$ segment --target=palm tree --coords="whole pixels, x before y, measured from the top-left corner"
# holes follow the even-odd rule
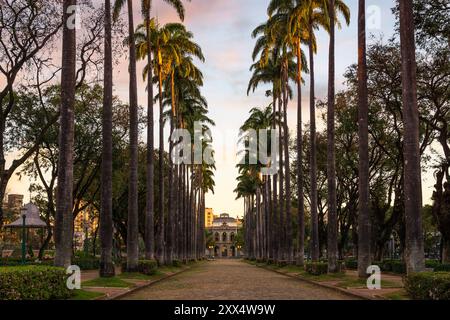
[[[341,0],[329,0],[327,4],[328,5],[330,42],[329,49],[329,68],[328,91],[327,131],[328,138],[327,141],[327,168],[328,190],[328,225],[327,236],[328,272],[335,273],[339,271],[338,264],[338,235],[336,197],[336,175],[335,142],[335,26],[337,22],[336,17],[336,12],[342,13],[348,26],[350,22],[350,10]]]
[[[291,196],[290,175],[283,173],[283,166],[285,173],[290,172],[289,149],[288,145],[289,139],[289,132],[287,124],[287,105],[288,101],[292,96],[292,91],[288,84],[289,80],[295,80],[297,76],[297,65],[293,59],[295,55],[287,32],[288,28],[289,17],[285,12],[280,12],[272,16],[270,11],[269,13],[270,17],[266,24],[262,24],[253,31],[253,38],[262,33],[256,44],[253,55],[254,60],[260,53],[260,65],[264,66],[273,61],[275,66],[279,68],[279,74],[278,79],[274,79],[274,87],[279,91],[273,91],[278,93],[278,103],[280,115],[284,119],[280,121],[279,132],[279,136],[282,137],[282,143],[279,144],[279,155],[280,169],[279,173],[280,189],[280,204],[278,208],[279,212],[279,225],[282,231],[278,232],[281,237],[281,244],[279,252],[282,259],[287,259],[291,261],[293,257],[292,234]],[[251,84],[255,88],[258,82],[262,80],[255,74]],[[286,189],[286,196],[283,194]]]
[[[261,61],[260,61],[252,65],[250,70],[254,70],[248,86],[247,95],[251,90],[255,91],[258,86],[263,83],[272,85],[272,90],[267,92],[266,95],[271,95],[273,100],[272,105],[273,108],[271,129],[276,131],[277,119],[276,105],[280,96],[279,93],[281,85],[280,71],[279,64],[272,54],[264,65]],[[277,259],[279,252],[279,234],[278,230],[279,226],[278,205],[278,174],[274,174],[272,177],[271,211],[266,222],[271,228],[270,232],[268,232],[269,252],[269,257]],[[255,60],[262,47],[266,45],[267,38],[264,34],[257,41],[252,59]],[[258,27],[254,32],[254,37],[258,31]],[[273,164],[273,166],[278,167],[278,163]],[[259,28],[263,29],[264,25]]]
[[[370,234],[371,228],[369,208],[369,162],[368,139],[368,111],[367,71],[366,50],[366,39],[365,6],[365,0],[359,0],[358,37],[358,92],[359,128],[358,132],[359,148],[359,192],[358,225],[358,274],[360,278],[367,278],[366,270],[371,263],[370,240]]]
[[[129,36],[128,34],[129,56],[129,72],[130,76],[129,87],[130,129],[130,148],[129,181],[128,200],[127,243],[127,271],[136,271],[139,257],[138,228],[138,152],[138,112],[136,62],[136,48],[134,38],[133,1],[127,0]],[[125,3],[125,0],[115,0],[113,17],[116,21]]]
[[[63,36],[61,84],[60,130],[59,137],[58,182],[56,199],[55,244],[56,248],[55,257],[55,265],[65,267],[71,264],[72,249],[73,227],[72,205],[73,203],[73,171],[74,125],[74,114],[76,77],[75,73],[76,61],[76,33],[75,26],[69,23],[70,20],[69,9],[77,4],[77,0],[64,0],[63,5]]]
[[[416,66],[415,49],[415,42],[413,8],[413,0],[403,0],[399,2],[400,8],[400,35],[402,62],[403,117],[404,123],[404,181],[405,225],[406,233],[405,238],[405,257],[408,273],[424,271],[424,248],[422,224],[421,209],[422,205],[420,152],[419,147],[419,116],[417,100]]]
[[[111,0],[105,0],[105,34],[104,45],[105,49],[104,64],[104,87],[103,110],[103,122],[102,141],[103,145],[102,154],[102,181],[101,185],[102,193],[101,199],[100,222],[101,254],[100,277],[109,277],[114,276],[115,272],[112,260],[112,246],[113,232],[112,209],[112,88],[113,84],[112,75],[112,48],[111,43],[112,39],[111,32]]]
[[[319,250],[318,215],[317,210],[317,161],[316,138],[316,124],[315,101],[315,83],[314,60],[314,55],[317,50],[315,43],[314,31],[321,27],[328,31],[329,21],[326,12],[325,0],[306,0],[306,3],[300,2],[292,9],[291,17],[291,21],[302,21],[304,18],[306,22],[305,28],[307,29],[309,54],[310,86],[310,137],[311,141],[310,150],[310,166],[311,210],[311,255],[313,261],[319,261]]]
[[[153,74],[151,42],[151,29],[150,18],[151,14],[152,0],[142,0],[142,13],[144,17],[144,23],[146,30],[146,38],[147,48],[151,48],[147,52],[148,75],[147,76],[147,148],[147,177],[146,181],[147,185],[146,198],[146,202],[145,245],[146,249],[145,251],[146,259],[154,259],[154,253],[154,186],[154,126],[153,103]],[[166,2],[173,6],[176,10],[181,20],[184,20],[184,8],[180,0],[166,0]]]
[[[183,77],[186,78],[190,76],[200,78],[202,77],[201,73],[194,65],[192,61],[192,55],[203,61],[205,60],[200,47],[192,41],[193,34],[187,31],[185,27],[178,23],[170,23],[160,27],[152,19],[148,26],[140,25],[136,32],[136,43],[138,50],[138,57],[143,58],[148,56],[148,42],[146,34],[151,33],[151,46],[155,52],[155,56],[157,60],[155,64],[159,91],[157,98],[160,104],[160,163],[163,159],[164,151],[164,108],[165,104],[164,99],[170,101],[171,111],[169,114],[169,119],[171,126],[171,134],[176,124],[177,110],[176,111],[177,102],[176,81],[175,77],[182,78],[179,74],[183,73]],[[168,258],[167,262],[171,262],[173,249],[172,246],[175,241],[174,234],[173,217],[175,213],[175,206],[171,206],[174,201],[173,176],[174,172],[172,162],[169,174],[169,198],[169,209],[167,225],[168,229],[167,239],[168,245],[166,249],[164,245],[164,193],[160,191],[160,200],[159,204],[160,220],[158,239],[158,260],[161,262]],[[152,65],[148,64],[144,70],[144,76],[148,74]],[[163,182],[164,172],[160,170],[160,183]],[[170,141],[170,151],[172,151],[173,145]],[[164,250],[167,249],[166,256],[164,258]],[[195,79],[195,81],[202,83],[202,80]],[[144,33],[144,29],[148,30]]]
[[[256,221],[255,225],[256,233],[256,252],[258,258],[267,258],[271,249],[269,243],[264,240],[268,237],[268,232],[267,228],[269,224],[269,218],[266,212],[266,210],[269,204],[266,195],[268,186],[266,177],[261,177],[262,163],[255,164],[257,165],[248,164],[240,165],[239,167],[241,172],[251,171],[256,173],[259,179],[256,188]],[[254,108],[250,111],[250,115],[240,130],[244,133],[243,139],[252,138],[245,134],[248,130],[253,130],[257,131],[271,128],[273,121],[274,114],[271,105],[263,109]],[[271,153],[274,152],[271,148],[261,144],[260,137],[256,141],[258,149],[258,153],[262,147],[263,148],[268,157],[271,158]],[[269,142],[268,146],[271,146],[271,142]],[[261,202],[261,193],[263,201]]]

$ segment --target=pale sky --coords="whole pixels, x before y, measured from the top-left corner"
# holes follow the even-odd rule
[[[249,68],[252,62],[251,58],[254,42],[250,35],[255,27],[266,20],[267,0],[193,0],[186,4],[186,27],[194,33],[195,40],[203,49],[207,61],[200,68],[205,75],[203,93],[209,104],[210,116],[216,123],[213,133],[217,164],[215,195],[207,195],[206,206],[214,209],[215,214],[226,212],[234,216],[242,216],[243,207],[241,201],[236,201],[233,191],[236,184],[235,179],[237,175],[234,141],[238,134],[238,129],[246,118],[251,108],[266,106],[271,102],[265,96],[263,87],[247,97],[246,93],[248,81],[251,75]],[[343,75],[347,67],[356,62],[357,56],[357,0],[346,0],[352,14],[351,25],[338,31],[336,35],[336,81],[337,89],[343,89]],[[318,54],[316,58],[316,95],[318,99],[326,98],[328,58],[328,36],[321,30],[318,34]],[[367,30],[378,38],[383,35],[385,39],[392,35],[394,27],[394,19],[390,10],[395,0],[385,0],[381,1],[369,0],[367,6],[380,12],[379,28]],[[115,94],[128,102],[128,82],[127,63],[125,57],[114,73]],[[163,1],[154,0],[153,16],[157,16],[161,23],[178,21],[174,10],[166,5]],[[8,188],[11,193],[24,193],[28,199],[28,181],[19,182],[15,178]],[[308,75],[304,77],[307,82],[304,88],[304,99],[302,107],[304,121],[309,122],[309,90]],[[431,175],[424,175],[424,202],[429,202],[432,191],[433,181]],[[290,129],[295,130],[296,112],[296,104],[291,102],[288,113]],[[139,104],[146,106],[145,84],[139,75]],[[135,25],[141,22],[139,1],[135,1]],[[138,72],[140,76],[143,65],[140,62]],[[373,15],[373,21],[377,22],[377,15]],[[154,141],[158,141],[156,131]],[[156,110],[155,117],[159,116]]]

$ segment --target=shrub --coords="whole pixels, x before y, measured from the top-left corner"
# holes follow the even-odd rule
[[[176,268],[182,267],[182,262],[179,260],[174,259],[172,263],[174,267],[178,267]]]
[[[433,269],[441,264],[442,263],[438,260],[435,259],[431,260],[426,260],[425,263],[425,267],[427,268],[431,268]]]
[[[409,275],[405,277],[405,290],[407,291],[411,298],[418,300],[450,300],[450,273],[446,272],[425,272],[423,273],[417,273]]]
[[[319,276],[317,275],[327,274],[328,270],[328,263],[320,262],[311,262],[305,264],[305,269],[308,274]]]
[[[156,260],[139,260],[138,263],[138,271],[143,274],[148,275],[153,275],[156,273],[158,266],[158,264]]]
[[[439,264],[435,266],[434,269],[435,272],[450,272],[450,264]]]
[[[355,259],[349,259],[345,260],[345,266],[347,269],[356,270],[358,267],[358,261]]]
[[[385,260],[381,265],[381,270],[386,272],[390,272],[398,274],[405,274],[406,272],[406,265],[403,261],[397,260]]]
[[[90,256],[78,256],[73,259],[72,263],[73,265],[77,265],[82,270],[95,270],[100,268],[100,259],[96,257]]]
[[[0,300],[39,300],[66,299],[70,297],[71,293],[66,284],[67,275],[64,269],[55,267],[45,266],[22,266],[20,267],[4,267],[0,268]]]
[[[0,266],[9,266],[11,267],[16,266],[22,266],[22,262],[21,258],[13,258],[9,257],[11,258],[0,258]],[[48,260],[40,261],[27,259],[25,262],[25,265],[40,265],[53,266],[53,260]]]
[[[277,262],[277,266],[282,268],[288,266],[288,262],[284,260],[280,260],[278,261]]]

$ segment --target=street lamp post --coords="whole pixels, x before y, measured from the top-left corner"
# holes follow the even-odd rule
[[[214,247],[212,246],[210,246],[208,247],[209,251],[210,258],[212,258],[213,257],[212,250]]]

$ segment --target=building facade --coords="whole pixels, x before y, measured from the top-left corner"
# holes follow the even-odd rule
[[[238,233],[239,225],[239,221],[236,219],[229,216],[230,215],[225,213],[218,216],[216,216],[213,221],[212,226],[205,228],[212,233],[214,242],[214,246],[208,248],[207,255],[219,258],[236,258],[241,256],[241,247],[236,244],[236,238]]]

